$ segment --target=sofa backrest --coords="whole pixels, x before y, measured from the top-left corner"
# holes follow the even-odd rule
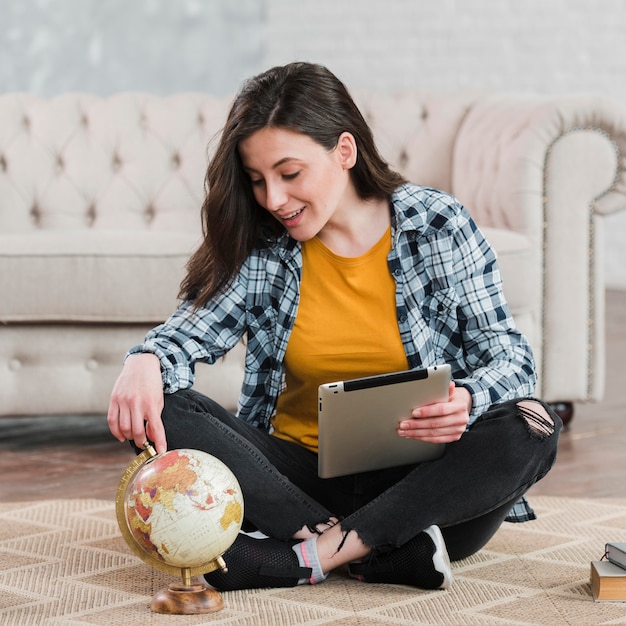
[[[47,100],[23,94],[11,94],[0,97],[0,232],[58,229],[193,230],[199,229],[199,208],[203,195],[203,180],[207,162],[207,147],[213,135],[219,130],[227,111],[227,101],[197,94],[183,94],[162,98],[136,93],[122,93],[106,99],[84,94],[67,94]]]
[[[21,232],[50,229],[67,231],[83,229],[185,231],[197,232],[200,228],[199,211],[204,192],[204,175],[211,150],[228,112],[231,98],[218,98],[196,93],[183,93],[165,97],[126,92],[106,98],[80,93],[70,93],[48,99],[18,92],[0,96],[0,233]],[[411,181],[451,191],[451,165],[456,133],[473,99],[469,96],[419,94],[385,95],[360,92],[354,97],[372,128],[382,155]]]
[[[470,94],[435,94],[411,92],[386,95],[370,92],[356,92],[354,98],[372,130],[379,150],[386,160],[409,181],[453,193],[453,164],[456,138],[466,116],[478,96]]]

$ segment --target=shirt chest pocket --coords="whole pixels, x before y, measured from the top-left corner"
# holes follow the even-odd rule
[[[255,369],[266,369],[268,366],[267,360],[272,357],[275,349],[276,335],[276,312],[270,307],[254,306],[247,313],[247,355],[254,363]]]
[[[458,310],[460,302],[456,292],[452,287],[436,291],[425,297],[422,303],[422,314],[431,331],[431,337],[436,357],[446,361],[455,360],[462,350],[461,334],[459,327]]]

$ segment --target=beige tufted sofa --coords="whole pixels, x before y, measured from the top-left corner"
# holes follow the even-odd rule
[[[18,93],[0,96],[0,415],[81,414],[106,412],[109,394],[127,348],[141,341],[146,330],[165,319],[175,307],[177,291],[187,257],[199,241],[203,178],[213,139],[226,116],[230,100],[189,93],[162,98],[140,93],[123,93],[104,99],[85,94],[66,94],[49,100]],[[626,110],[614,102],[591,96],[548,98],[510,95],[430,94],[411,93],[398,96],[358,93],[357,98],[384,155],[412,181],[453,192],[469,209],[497,251],[505,282],[505,291],[517,321],[531,341],[540,370],[540,394],[545,400],[571,402],[597,400],[603,395],[604,333],[602,215],[626,207]],[[234,409],[241,378],[243,355],[242,346],[215,366],[198,366],[196,386]]]

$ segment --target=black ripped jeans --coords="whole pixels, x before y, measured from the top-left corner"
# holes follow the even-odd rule
[[[296,444],[279,439],[242,421],[205,396],[191,389],[165,396],[163,417],[169,448],[198,448],[220,459],[233,471],[241,486],[244,499],[245,518],[264,533],[282,540],[290,539],[299,529],[328,521],[330,517],[339,517],[343,530],[355,530],[363,542],[378,553],[400,546],[434,523],[441,528],[452,560],[464,558],[480,549],[495,533],[517,500],[537,481],[547,474],[555,461],[561,421],[544,403],[532,400],[509,401],[494,405],[475,422],[459,441],[449,444],[443,457],[424,463],[322,480],[317,474],[317,455]],[[534,420],[518,404],[545,408],[550,420]]]

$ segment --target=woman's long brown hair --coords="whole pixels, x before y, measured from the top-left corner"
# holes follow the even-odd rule
[[[405,180],[381,158],[374,142],[371,131],[343,83],[326,68],[316,64],[298,62],[274,68],[246,81],[233,103],[215,153],[208,167],[205,179],[206,193],[201,212],[204,240],[188,261],[186,276],[181,284],[179,297],[192,301],[196,307],[201,307],[212,297],[228,286],[259,239],[268,231],[276,234],[282,231],[282,226],[261,207],[254,198],[249,177],[243,170],[238,148],[240,142],[262,128],[277,127],[305,134],[330,151],[336,147],[340,135],[347,131],[354,136],[358,150],[357,162],[351,170],[352,181],[359,196],[363,199],[387,197]]]

